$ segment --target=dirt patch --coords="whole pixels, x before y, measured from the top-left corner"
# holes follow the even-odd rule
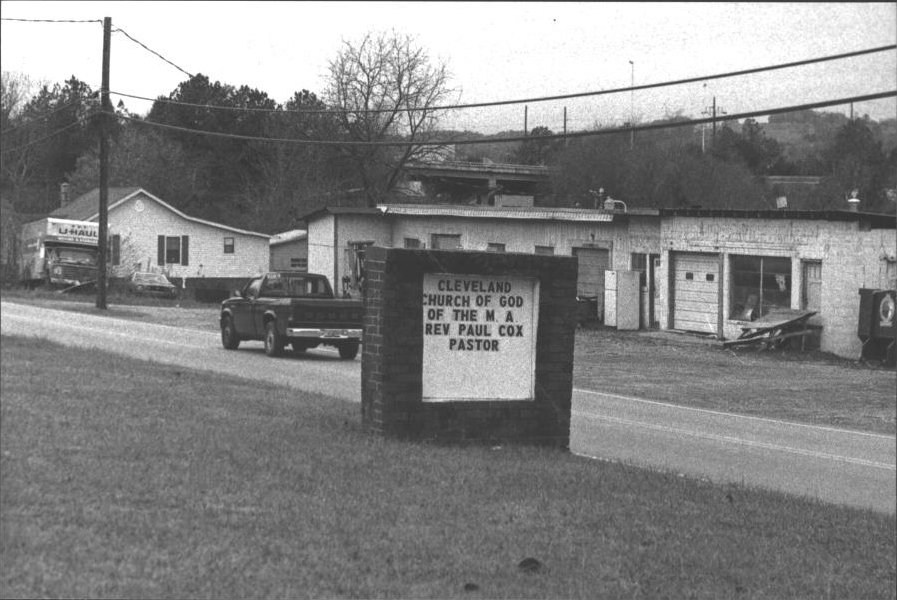
[[[861,363],[817,351],[804,352],[791,350],[724,349],[718,344],[674,333],[652,332],[619,332],[611,328],[581,329],[577,332],[573,383],[578,387],[721,411],[886,433],[897,433],[896,370]]]

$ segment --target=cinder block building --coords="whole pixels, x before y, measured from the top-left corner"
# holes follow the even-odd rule
[[[304,217],[308,225],[308,270],[328,275],[336,286],[358,296],[363,278],[364,250],[369,246],[569,255],[578,256],[577,296],[593,301],[598,320],[613,327],[624,322],[616,310],[637,310],[636,327],[687,331],[712,336],[720,340],[738,338],[746,321],[779,309],[817,312],[809,323],[819,329],[820,349],[853,359],[859,356],[861,343],[857,335],[859,288],[897,288],[895,216],[846,211],[728,211],[692,209],[596,209],[399,204],[365,208],[325,208]],[[617,285],[631,278],[637,272],[638,285]]]
[[[661,209],[662,250],[660,264],[661,321],[667,328],[708,333],[726,339],[738,338],[751,310],[756,318],[778,308],[817,312],[809,323],[820,327],[820,349],[848,357],[859,357],[861,343],[857,336],[859,288],[894,289],[897,285],[897,242],[894,216],[846,211],[792,211],[788,210],[724,211],[693,209]]]
[[[580,297],[592,300],[599,320],[604,317],[605,271],[639,269],[649,271],[644,284],[649,297],[654,286],[650,267],[660,251],[660,220],[657,210],[604,211],[563,208],[500,207],[468,205],[425,205],[391,204],[370,208],[326,207],[304,217],[308,227],[308,271],[326,274],[340,290],[344,284],[351,294],[360,295],[365,247],[373,245],[400,248],[421,248],[577,256],[579,264],[577,292]]]

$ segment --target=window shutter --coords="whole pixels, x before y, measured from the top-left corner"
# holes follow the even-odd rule
[[[158,248],[157,263],[159,267],[164,267],[166,263],[165,260],[165,235],[158,235]]]
[[[181,238],[181,263],[184,267],[189,265],[189,252],[188,254],[189,246],[189,236],[183,235]]]
[[[120,265],[121,236],[118,234],[114,234],[111,239],[112,239],[112,265],[116,266]]]

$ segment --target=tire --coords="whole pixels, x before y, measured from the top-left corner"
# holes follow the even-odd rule
[[[223,347],[228,350],[234,350],[238,348],[240,343],[240,340],[234,328],[232,319],[228,316],[223,318],[221,326],[221,338]]]
[[[266,323],[266,332],[264,340],[264,347],[266,355],[270,357],[276,357],[282,354],[285,342],[282,336],[277,331],[276,324],[273,320]]]
[[[338,347],[339,355],[341,359],[349,360],[353,359],[357,356],[359,349],[359,342],[347,342],[342,344]]]

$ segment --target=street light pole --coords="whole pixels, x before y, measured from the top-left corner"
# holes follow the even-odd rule
[[[630,128],[634,127],[634,89],[630,89]],[[630,60],[629,62],[631,66],[631,88],[634,88],[634,61]],[[631,130],[630,141],[630,149],[632,150],[634,146],[634,130]]]

